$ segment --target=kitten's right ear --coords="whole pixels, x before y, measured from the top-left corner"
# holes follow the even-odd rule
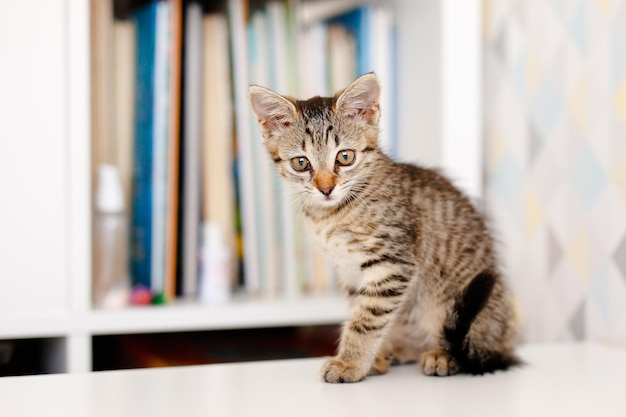
[[[354,81],[344,90],[337,95],[336,100],[336,107],[342,116],[350,119],[361,120],[372,125],[377,125],[380,113],[379,105],[380,95],[380,87],[377,76],[373,72],[363,75]]]
[[[263,134],[275,133],[291,127],[295,123],[296,109],[293,103],[286,98],[266,88],[254,85],[249,87],[249,97],[252,108],[259,122]]]

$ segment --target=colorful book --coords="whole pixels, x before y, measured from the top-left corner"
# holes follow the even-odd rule
[[[171,3],[166,1],[154,1],[138,9],[133,15],[137,28],[136,67],[135,141],[131,227],[131,273],[133,285],[151,291],[155,300],[161,300],[171,292],[166,283],[166,267],[168,222],[168,173],[171,150],[171,107],[173,103],[171,92],[172,84],[171,73],[172,55],[172,12]]]
[[[152,249],[153,233],[153,145],[155,93],[154,89],[155,83],[155,61],[157,10],[157,3],[153,2],[137,10],[133,15],[137,30],[136,65],[135,144],[133,176],[133,191],[131,221],[131,247],[130,266],[133,288],[141,287],[145,290],[150,290],[152,286],[153,253]]]

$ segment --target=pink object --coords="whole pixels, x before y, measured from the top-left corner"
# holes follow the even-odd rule
[[[138,286],[133,288],[131,295],[130,301],[132,305],[150,305],[152,301],[152,295],[151,291],[147,288],[143,286]]]

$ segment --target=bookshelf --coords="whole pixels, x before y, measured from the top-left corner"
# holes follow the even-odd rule
[[[0,204],[0,250],[0,341],[33,339],[41,341],[43,372],[84,372],[92,369],[92,337],[106,335],[333,324],[341,322],[347,315],[347,303],[336,296],[309,297],[285,296],[239,299],[216,305],[177,303],[154,307],[132,307],[110,311],[91,308],[92,258],[91,254],[92,220],[90,80],[90,2],[86,0],[33,0],[29,2],[8,2],[0,15],[0,38],[14,41],[0,43],[0,122],[4,130],[0,151],[0,188],[5,196],[13,196]],[[398,159],[445,167],[474,196],[481,196],[480,68],[480,1],[397,0],[384,3],[391,7],[397,30],[397,81],[398,131]],[[323,7],[326,0],[299,0],[292,3],[304,14]],[[362,0],[347,2],[356,5],[368,2]]]

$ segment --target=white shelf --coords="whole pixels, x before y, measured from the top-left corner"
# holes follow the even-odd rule
[[[96,335],[106,334],[206,330],[312,325],[337,324],[347,317],[348,301],[337,297],[305,297],[288,299],[268,299],[237,301],[237,300],[221,304],[210,305],[192,304],[176,304],[161,306],[141,307],[104,311],[94,311],[87,317],[89,332]]]
[[[280,298],[245,300],[235,300],[221,304],[207,305],[195,303],[177,303],[160,306],[132,307],[113,310],[93,310],[80,315],[54,314],[39,315],[35,314],[0,318],[0,339],[61,337],[74,334],[101,335],[111,334],[148,333],[272,327],[335,324],[342,322],[348,315],[348,301],[336,296],[323,297]]]
[[[0,318],[0,339],[14,339],[37,338],[62,337],[66,336],[70,327],[71,318],[67,312],[60,312],[54,313],[46,312],[44,313],[34,312],[26,314],[4,315]]]

